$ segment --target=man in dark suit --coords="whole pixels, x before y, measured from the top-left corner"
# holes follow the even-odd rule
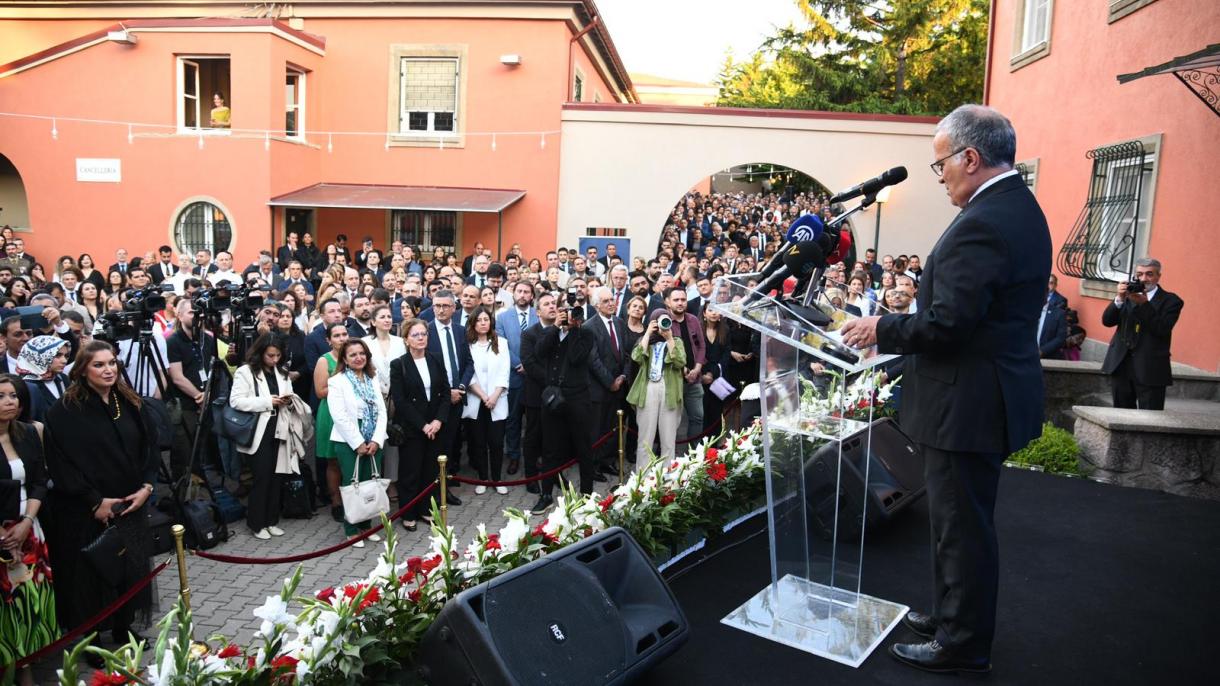
[[[159,261],[149,266],[148,269],[149,274],[154,284],[159,285],[165,280],[171,278],[177,274],[179,270],[173,262],[173,252],[171,247],[167,245],[161,245],[158,250]]]
[[[277,263],[281,271],[287,271],[290,262],[296,261],[304,263],[304,255],[299,242],[299,236],[296,231],[290,230],[287,235],[285,245],[277,249]]]
[[[549,327],[553,326],[557,315],[556,298],[553,293],[546,292],[538,297],[536,310],[538,321],[521,332],[520,357],[524,378],[521,400],[525,425],[522,438],[522,450],[523,470],[526,478],[531,478],[539,473],[540,464],[549,464],[553,462],[547,455],[548,445],[543,439],[541,392],[547,384],[547,367],[538,355],[537,350],[538,343]],[[541,494],[541,487],[535,482],[527,485],[528,492]]]
[[[932,614],[908,613],[903,622],[929,642],[891,645],[890,654],[905,664],[935,672],[988,672],[994,634],[999,571],[994,509],[1003,459],[1041,434],[1044,388],[1036,341],[1039,314],[1044,303],[1051,262],[1051,242],[1044,214],[1014,168],[1016,138],[1010,122],[1002,114],[984,106],[964,105],[940,121],[933,142],[933,171],[939,175],[953,205],[963,208],[928,256],[919,288],[917,312],[860,318],[843,327],[844,341],[857,348],[877,343],[880,352],[906,355],[901,426],[922,449],[931,522],[935,585]]]
[[[521,460],[521,422],[523,414],[520,398],[525,379],[521,361],[521,343],[522,333],[530,326],[538,321],[538,316],[531,306],[534,299],[533,287],[527,281],[520,281],[514,284],[512,295],[515,306],[503,310],[496,317],[496,334],[507,342],[509,350],[511,367],[508,392],[509,406],[509,414],[505,428],[505,453],[510,461],[506,472],[511,475],[516,473]]]
[[[631,351],[623,349],[626,330],[624,322],[615,315],[615,302],[612,289],[602,286],[594,290],[591,297],[595,315],[587,319],[581,327],[593,334],[596,342],[591,356],[589,386],[592,405],[593,430],[590,444],[609,431],[617,427],[617,411],[622,405],[627,380],[624,371]],[[602,472],[617,473],[617,467],[612,457],[616,452],[616,442],[608,441],[595,451],[594,457],[600,463],[599,467]],[[595,473],[594,481],[605,481],[605,477]]]
[[[206,280],[208,276],[219,270],[218,266],[212,262],[212,255],[210,250],[205,249],[201,249],[196,252],[196,266],[191,270],[193,275],[201,280]]]
[[[1057,307],[1066,310],[1068,306],[1067,299],[1057,291],[1058,280],[1056,274],[1051,274],[1048,281],[1048,292],[1047,301],[1050,306]],[[923,273],[921,268],[920,273]]]
[[[1180,297],[1159,287],[1161,263],[1151,257],[1136,261],[1135,279],[1143,284],[1143,293],[1131,292],[1127,282],[1118,284],[1116,297],[1103,312],[1102,323],[1107,327],[1117,327],[1106,354],[1102,370],[1111,377],[1114,408],[1164,410],[1166,386],[1173,384],[1170,357],[1172,331],[1185,304]]]
[[[1062,350],[1067,340],[1067,329],[1066,308],[1052,306],[1048,297],[1048,302],[1044,305],[1039,319],[1038,338],[1039,354],[1042,359],[1063,359]]]
[[[473,377],[473,360],[464,330],[455,320],[456,300],[452,291],[440,290],[434,295],[433,302],[434,320],[429,323],[428,351],[440,357],[444,363],[451,390],[450,421],[444,425],[445,436],[441,439],[442,445],[448,448],[449,469],[455,474],[460,468],[461,434],[458,430],[461,420],[461,414],[466,398],[466,390]],[[461,504],[453,495],[449,494],[449,504]]]
[[[128,254],[126,249],[121,248],[116,251],[116,263],[109,266],[107,273],[114,272],[121,272],[126,278],[129,267]],[[15,269],[13,273],[18,273]],[[19,272],[23,274],[29,272]]]

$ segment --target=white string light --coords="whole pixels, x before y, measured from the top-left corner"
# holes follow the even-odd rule
[[[545,149],[546,147],[546,135],[544,132],[540,137],[540,149]]]
[[[58,136],[57,123],[53,117],[52,122],[51,137],[52,135],[53,140],[57,140]]]
[[[333,136],[330,134],[328,134],[327,153],[333,153]]]
[[[269,151],[270,147],[270,140],[269,133],[267,133],[264,137],[264,149]]]
[[[202,133],[199,133],[198,138],[198,148],[201,150],[205,149],[204,148],[204,139]]]
[[[493,132],[491,142],[491,149],[494,153],[497,149],[497,145],[496,136]]]
[[[134,140],[133,127],[129,123],[128,128],[128,132],[127,136],[129,144],[133,144]]]

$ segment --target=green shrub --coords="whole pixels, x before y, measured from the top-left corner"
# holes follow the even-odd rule
[[[1010,461],[1023,465],[1041,467],[1045,472],[1078,475],[1082,474],[1079,462],[1080,449],[1073,434],[1048,422],[1043,427],[1042,435],[1017,452],[1011,455]]]

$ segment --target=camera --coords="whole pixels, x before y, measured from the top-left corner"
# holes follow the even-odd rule
[[[123,303],[123,309],[115,312],[108,312],[98,317],[94,324],[93,335],[102,340],[112,343],[134,339],[142,332],[151,334],[154,315],[168,306],[161,286],[149,286],[142,289],[134,289],[127,291],[127,296]]]
[[[661,330],[670,330],[673,324],[671,316],[667,314],[663,314],[657,317],[658,327]]]
[[[1137,279],[1132,279],[1127,282],[1127,294],[1139,294],[1145,292],[1145,286],[1143,282]]]
[[[124,303],[124,310],[130,312],[139,312],[151,314],[164,310],[166,306],[166,299],[160,286],[148,286],[142,289],[132,289],[127,292],[127,298]]]
[[[566,303],[569,316],[569,320],[575,322],[584,320],[585,310],[583,306],[578,304],[578,289],[574,287],[569,287],[566,293]]]

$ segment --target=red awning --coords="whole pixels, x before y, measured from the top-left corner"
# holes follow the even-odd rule
[[[517,190],[443,187],[377,185],[321,183],[272,198],[267,203],[272,206],[319,208],[394,209],[488,213],[499,213],[525,196],[525,191]]]

